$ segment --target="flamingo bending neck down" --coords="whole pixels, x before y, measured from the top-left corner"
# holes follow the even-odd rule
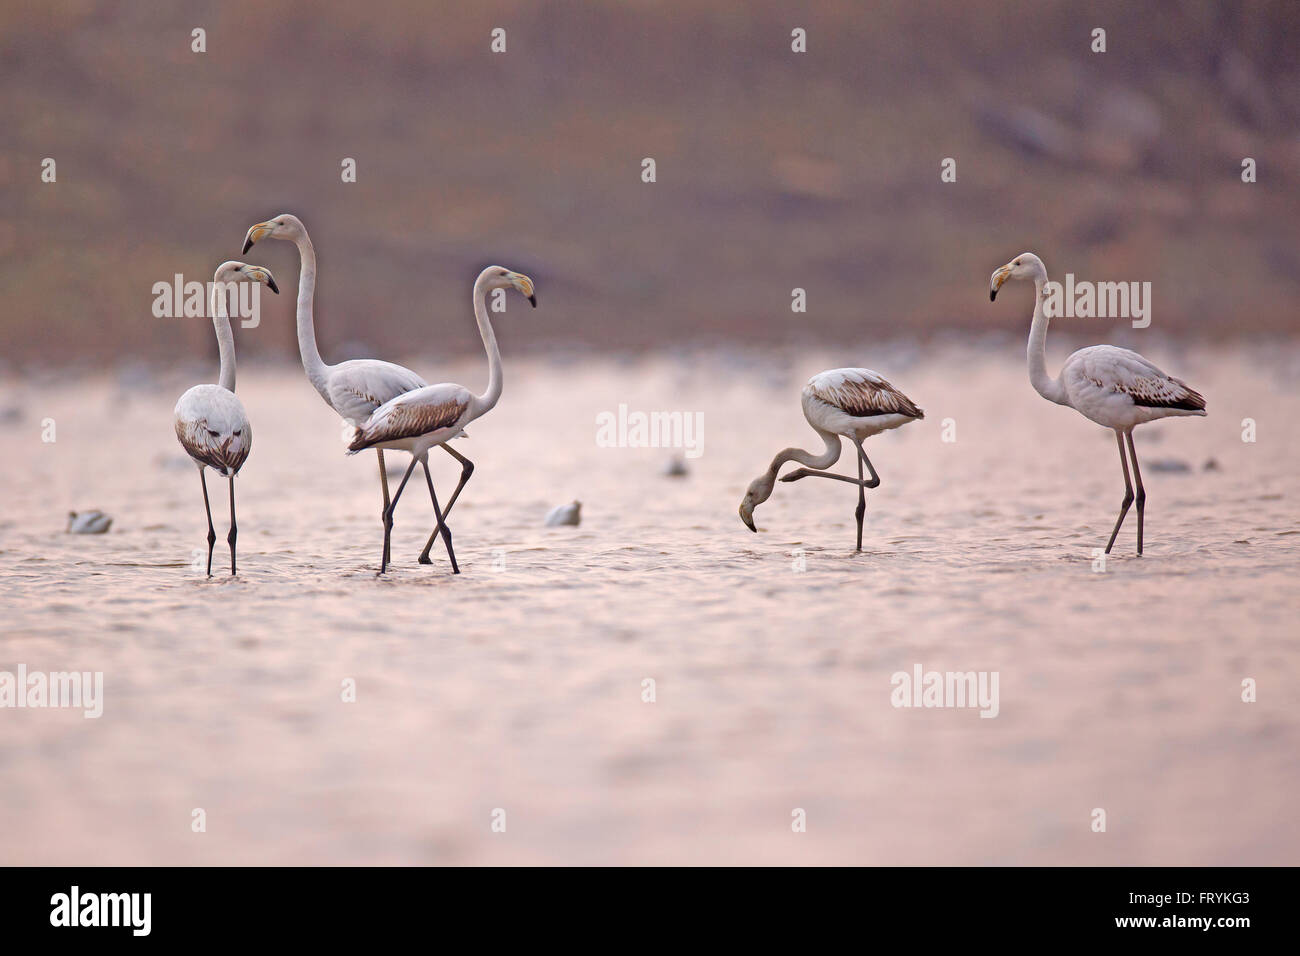
[[[221,263],[214,274],[210,305],[218,343],[220,362],[219,384],[196,385],[181,396],[174,409],[174,430],[181,445],[198,466],[208,523],[207,573],[210,578],[215,536],[204,469],[210,466],[229,479],[230,523],[228,539],[231,555],[231,574],[236,574],[236,548],[237,530],[233,481],[251,451],[251,427],[245,409],[235,394],[236,362],[232,330],[225,306],[227,283],[242,279],[266,284],[278,295],[278,288],[269,270],[235,261]]]
[[[1040,258],[1032,253],[1023,253],[993,272],[990,281],[990,300],[994,300],[1000,287],[1010,279],[1031,280],[1035,289],[1035,303],[1027,349],[1029,376],[1034,389],[1049,401],[1074,408],[1089,419],[1115,431],[1126,488],[1125,497],[1105,551],[1109,554],[1132,502],[1137,501],[1137,555],[1143,554],[1144,507],[1146,498],[1132,434],[1135,426],[1170,416],[1206,416],[1206,399],[1179,379],[1171,377],[1134,351],[1108,345],[1086,347],[1067,357],[1057,378],[1052,378],[1046,370],[1045,341],[1049,321],[1043,305],[1048,274]],[[1137,490],[1135,497],[1127,460],[1131,460]],[[1128,459],[1124,456],[1127,441]]]
[[[296,315],[297,333],[302,363],[308,379],[327,404],[345,420],[354,426],[364,421],[384,403],[404,393],[424,387],[428,384],[413,371],[393,363],[367,359],[345,361],[335,365],[326,365],[320,357],[315,337],[313,308],[316,271],[314,248],[303,223],[292,214],[282,214],[270,220],[256,224],[248,230],[243,249],[245,254],[255,242],[267,237],[294,242],[301,258]],[[474,469],[474,464],[444,443],[442,448],[462,466],[460,481],[447,506],[448,514]],[[383,450],[377,449],[383,500],[381,519],[388,513],[390,503],[389,486]],[[420,563],[431,563],[428,553],[437,534],[436,527],[428,545],[420,556]]]
[[[502,367],[498,345],[487,314],[486,295],[494,289],[515,288],[536,307],[534,284],[529,277],[498,266],[488,266],[476,279],[473,289],[474,313],[488,358],[489,376],[486,392],[478,396],[462,385],[446,383],[423,387],[399,396],[383,404],[358,427],[347,452],[351,455],[370,447],[398,449],[410,452],[412,459],[385,513],[384,540],[380,573],[386,572],[394,510],[417,461],[423,465],[430,496],[438,523],[426,549],[442,534],[453,572],[460,573],[452,545],[452,536],[438,503],[427,462],[427,450],[454,437],[469,423],[490,411],[498,403],[503,387]]]
[[[777,454],[766,471],[751,483],[739,507],[740,518],[751,531],[758,532],[753,520],[753,509],[771,496],[779,469],[788,461],[796,461],[807,467],[792,471],[779,480],[790,483],[805,477],[822,477],[856,484],[859,489],[859,501],[855,514],[857,525],[856,551],[861,551],[865,508],[865,489],[878,487],[880,480],[861,444],[868,437],[925,417],[923,411],[881,376],[866,368],[844,368],[825,371],[813,376],[803,388],[801,398],[805,419],[824,441],[824,451],[819,455],[797,448],[786,448]],[[853,442],[858,454],[858,479],[825,472],[837,462],[841,453],[841,435]],[[871,474],[869,481],[863,478],[863,465]]]

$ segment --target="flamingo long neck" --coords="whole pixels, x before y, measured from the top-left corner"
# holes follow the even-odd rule
[[[302,364],[310,382],[326,401],[330,401],[327,386],[328,368],[319,356],[314,329],[313,305],[316,274],[316,260],[313,246],[305,230],[295,241],[300,257],[300,275],[296,310],[297,334]]]
[[[838,461],[842,447],[839,435],[814,427],[819,436],[823,439],[825,447],[821,455],[815,455],[808,451],[794,447],[784,449],[775,456],[768,470],[769,477],[774,480],[781,467],[788,461],[796,461],[807,467],[818,470],[828,469]]]
[[[1045,345],[1049,319],[1045,313],[1043,291],[1046,281],[1046,277],[1035,280],[1035,304],[1027,348],[1027,358],[1030,381],[1037,392],[1048,400],[1058,404],[1069,404],[1065,392],[1059,380],[1050,376],[1047,371],[1045,357]]]
[[[503,384],[502,369],[499,348],[487,314],[486,301],[486,282],[481,277],[475,284],[473,291],[474,312],[487,355],[489,367],[489,378],[486,392],[477,397],[482,414],[494,407],[501,395]]]
[[[218,344],[220,364],[219,385],[231,392],[235,391],[236,377],[236,360],[233,335],[226,307],[226,282],[218,276],[213,282],[209,302]]]

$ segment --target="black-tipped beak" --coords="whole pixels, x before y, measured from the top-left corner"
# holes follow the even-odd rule
[[[757,533],[757,529],[753,521],[752,516],[749,516],[742,513],[741,515],[742,521],[752,532]]]
[[[990,289],[990,301],[994,301],[996,299],[997,291],[996,289]]]
[[[537,300],[535,294],[528,296],[528,300],[531,304],[535,309],[537,305]]]
[[[250,235],[246,237],[242,250],[241,254],[246,254],[253,245],[254,241]]]
[[[268,274],[267,284],[274,294],[279,294],[279,290],[273,277],[270,277]]]

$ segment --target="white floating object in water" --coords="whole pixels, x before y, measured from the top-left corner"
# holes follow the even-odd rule
[[[580,524],[580,515],[581,503],[576,500],[571,503],[557,506],[549,511],[545,520],[545,525],[549,527],[569,525],[576,526]]]
[[[688,469],[683,456],[677,455],[668,460],[663,469],[663,474],[668,477],[682,477],[688,475]]]
[[[113,519],[99,510],[90,510],[81,512],[69,511],[66,533],[85,534],[103,534],[109,530]]]

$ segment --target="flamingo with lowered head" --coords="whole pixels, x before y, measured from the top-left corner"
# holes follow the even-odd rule
[[[486,392],[478,396],[462,385],[445,383],[419,388],[401,395],[381,405],[359,426],[348,448],[348,454],[355,454],[369,447],[398,449],[410,452],[412,459],[384,515],[384,538],[380,574],[386,572],[394,510],[417,461],[422,463],[438,525],[429,541],[430,546],[441,531],[454,574],[459,572],[452,544],[452,536],[438,503],[427,463],[427,450],[456,436],[469,423],[490,411],[498,402],[503,388],[502,367],[499,348],[487,314],[486,297],[491,290],[515,288],[536,308],[535,284],[528,276],[497,266],[489,266],[480,273],[473,286],[473,309],[488,358],[489,374]]]
[[[777,454],[766,471],[751,483],[739,507],[740,518],[751,531],[758,532],[753,520],[753,509],[771,496],[780,467],[792,459],[806,466],[790,472],[779,480],[788,483],[806,477],[821,477],[848,482],[859,486],[859,502],[855,513],[857,524],[856,550],[861,552],[865,508],[865,489],[879,486],[880,480],[861,444],[866,438],[922,418],[925,414],[910,399],[875,372],[864,368],[844,368],[820,372],[812,377],[802,390],[801,401],[806,420],[824,441],[825,450],[819,456],[798,448],[786,448]],[[858,450],[858,479],[824,471],[838,462],[842,449],[841,436],[849,439]],[[869,481],[863,478],[863,464],[871,474]]]
[[[1045,367],[1045,341],[1049,320],[1044,311],[1045,287],[1049,278],[1041,258],[1031,253],[1023,253],[991,273],[990,301],[994,300],[1001,286],[1010,279],[1033,281],[1035,289],[1035,302],[1027,349],[1029,376],[1034,389],[1048,401],[1072,407],[1090,420],[1115,431],[1126,487],[1121,509],[1104,553],[1109,554],[1132,502],[1137,501],[1137,555],[1143,554],[1144,505],[1146,499],[1132,434],[1135,426],[1170,416],[1206,416],[1206,399],[1182,381],[1167,374],[1136,352],[1106,344],[1079,349],[1067,358],[1057,379],[1050,377]],[[1135,497],[1125,453],[1126,441],[1137,489]]]
[[[246,411],[235,394],[236,362],[232,329],[225,308],[225,291],[228,283],[241,279],[267,284],[278,295],[278,288],[269,270],[235,261],[226,261],[219,266],[214,275],[210,298],[210,306],[218,343],[220,364],[219,383],[195,385],[181,396],[174,409],[174,430],[181,445],[198,466],[208,523],[207,574],[210,578],[215,536],[204,469],[210,466],[229,479],[230,519],[228,539],[231,555],[231,575],[236,574],[236,548],[237,530],[233,481],[251,451],[251,428]]]
[[[333,365],[324,364],[318,351],[314,329],[313,306],[317,266],[313,245],[301,220],[290,214],[283,214],[250,227],[242,249],[245,255],[255,242],[267,237],[294,242],[301,257],[296,320],[301,360],[308,379],[328,405],[353,426],[365,421],[380,406],[401,394],[425,387],[427,383],[416,373],[400,365],[373,359],[349,360]],[[460,481],[448,503],[448,514],[474,469],[474,463],[443,443],[442,448],[462,465]],[[381,518],[387,515],[390,502],[389,487],[383,449],[377,449],[383,499]],[[422,564],[432,563],[428,555],[437,533],[436,528],[419,559]]]

